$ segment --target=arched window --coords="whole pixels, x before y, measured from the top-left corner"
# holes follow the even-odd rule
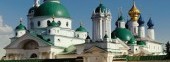
[[[30,57],[31,58],[37,58],[38,57],[37,54],[33,53]]]
[[[49,19],[47,22],[47,26],[49,26],[50,22],[51,23]]]
[[[51,30],[48,30],[49,33],[51,33]]]
[[[58,21],[59,27],[61,25],[61,21]]]
[[[16,31],[15,35],[17,36],[18,34]]]
[[[39,20],[37,24],[39,27],[41,24],[41,22]]]
[[[66,24],[67,28],[69,24],[68,23],[67,21]]]
[[[48,39],[47,39],[48,42],[52,40]]]
[[[77,34],[78,39],[79,37],[79,35]]]

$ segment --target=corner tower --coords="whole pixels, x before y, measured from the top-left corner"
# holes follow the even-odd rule
[[[111,20],[112,18],[110,10],[107,8],[101,3],[100,3],[98,7],[93,11],[92,18],[91,16],[93,27],[92,28],[93,32],[92,30],[93,36],[93,40],[95,41],[99,41],[103,40],[104,36],[107,35],[109,36],[107,37],[111,39]]]

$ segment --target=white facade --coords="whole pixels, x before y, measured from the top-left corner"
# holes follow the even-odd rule
[[[149,38],[152,40],[155,40],[155,34],[154,29],[148,29],[148,33],[147,33]]]
[[[103,40],[103,38],[105,35],[106,33],[110,39],[111,37],[111,19],[112,19],[110,11],[108,9],[104,11],[106,12],[102,12],[100,8],[100,12],[95,12],[95,9],[94,11],[91,18],[92,19],[92,23],[93,29],[92,28],[93,32],[92,30],[93,34],[93,40],[99,41]]]
[[[111,13],[108,9],[103,7],[101,3],[98,8],[94,11],[91,18],[92,20],[92,39],[89,37],[84,27],[80,26],[77,30],[73,30],[72,27],[72,20],[71,18],[63,17],[58,17],[54,16],[52,17],[48,15],[44,16],[34,16],[34,12],[30,12],[28,15],[28,30],[23,26],[20,27],[15,29],[23,29],[21,30],[16,30],[17,35],[15,37],[11,38],[11,43],[4,48],[6,51],[6,55],[5,60],[12,60],[33,59],[53,59],[76,58],[81,57],[83,58],[83,62],[112,62],[114,56],[129,55],[136,55],[141,53],[139,52],[144,52],[146,56],[147,55],[159,55],[163,52],[161,43],[152,40],[155,40],[154,36],[154,30],[152,29],[148,29],[148,32],[149,38],[145,38],[145,27],[139,27],[139,30],[138,27],[139,25],[137,21],[130,21],[129,25],[128,26],[130,27],[130,31],[128,30],[123,30],[121,34],[123,33],[129,35],[130,39],[135,38],[134,42],[136,43],[131,42],[133,45],[128,44],[129,40],[124,41],[124,40],[118,37],[118,35],[115,35],[115,38],[112,38],[113,34],[111,34],[111,24],[112,18]],[[122,22],[118,22],[118,28],[126,29],[125,26],[125,22],[121,21]],[[61,3],[57,0],[50,0],[46,2]],[[146,42],[137,44],[136,41],[141,41],[139,40],[141,40]],[[38,3],[38,0],[35,0],[35,4],[39,7]],[[142,38],[137,38],[134,36],[138,36]],[[52,24],[53,20],[55,22]],[[133,33],[132,36],[131,35],[130,37],[131,33]],[[48,25],[51,24],[53,25]]]

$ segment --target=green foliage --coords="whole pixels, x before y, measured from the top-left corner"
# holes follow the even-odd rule
[[[127,60],[130,61],[141,61],[154,60],[166,60],[168,56],[164,55],[160,55],[158,56],[127,56]]]

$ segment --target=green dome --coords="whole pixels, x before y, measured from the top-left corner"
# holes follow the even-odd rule
[[[118,18],[117,22],[118,21],[124,21],[124,19],[122,15]]]
[[[60,22],[57,22],[57,23],[54,21],[52,21],[49,25],[49,27],[59,27],[60,26]]]
[[[100,13],[100,9],[102,13],[103,12],[104,12],[108,9],[102,4],[98,4],[100,5],[96,8],[95,12],[98,13]]]
[[[129,40],[127,44],[130,45],[135,45],[136,44],[136,40],[133,38],[131,38],[130,41]]]
[[[146,45],[146,42],[144,41],[137,41],[137,45],[142,45],[140,46]]]
[[[80,26],[80,27],[75,30],[77,31],[84,32],[88,32],[87,31],[83,26]]]
[[[113,33],[111,34],[113,39],[113,36],[117,35],[115,36],[122,40],[125,41],[130,41],[131,39],[132,37],[133,39],[133,35],[128,29],[124,28],[117,28],[112,32]]]
[[[54,16],[60,18],[58,17],[65,18],[70,18],[70,16],[67,10],[61,3],[55,2],[53,2],[58,0],[50,0],[46,2],[45,2],[37,8],[36,13],[33,15],[38,16]]]
[[[22,24],[21,23],[14,29],[17,30],[26,30],[26,27]]]

